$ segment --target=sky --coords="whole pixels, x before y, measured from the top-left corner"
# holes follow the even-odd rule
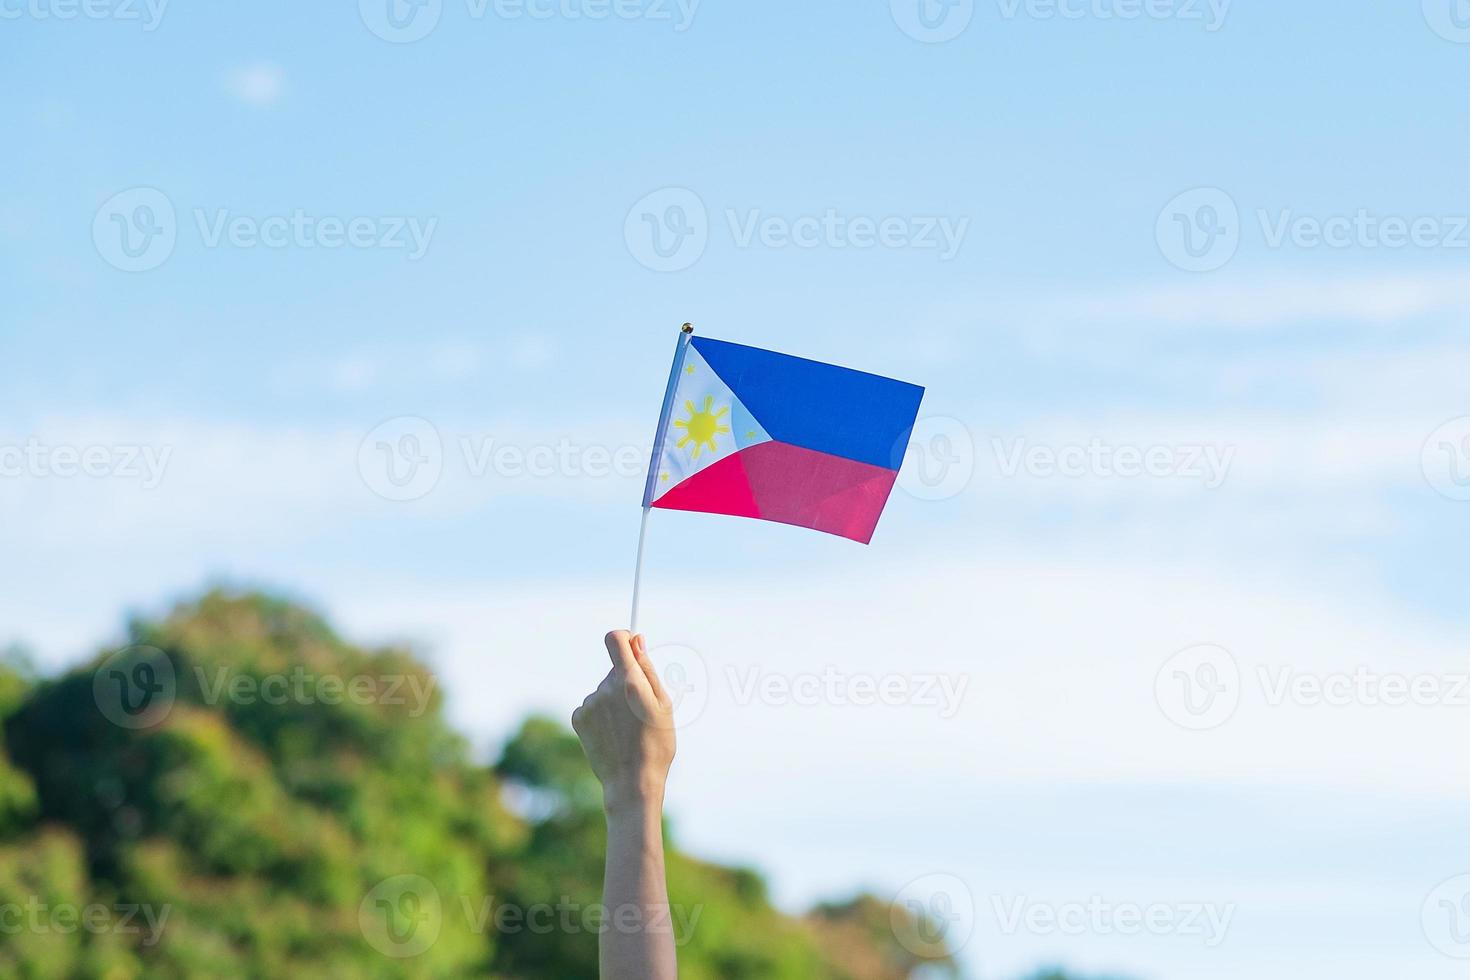
[[[1460,977],[1470,950],[1464,542],[1470,532],[1470,201],[1464,192],[1470,7],[1459,0],[1399,4],[1182,0],[744,0],[376,0],[226,5],[157,0],[0,0],[0,126],[8,163],[0,191],[0,544],[12,567],[0,593],[0,634],[58,670],[120,641],[127,615],[157,613],[215,583],[265,587],[316,605],[357,641],[413,640],[441,678],[451,716],[485,758],[529,710],[567,716],[605,672],[600,634],[625,622],[644,468],[678,327],[892,376],[927,387],[910,454],[872,544],[727,518],[657,511],[650,522],[642,624],[681,700],[681,746],[668,801],[676,835],[699,855],[761,867],[788,909],[863,887],[934,912],[974,978],[1007,979],[1048,962],[1138,979]]]

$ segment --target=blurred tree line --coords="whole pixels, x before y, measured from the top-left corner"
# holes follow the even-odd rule
[[[555,721],[533,717],[510,739],[495,767],[475,764],[465,741],[447,726],[427,669],[403,648],[354,648],[308,609],[269,596],[213,591],[159,619],[130,622],[128,646],[59,677],[43,680],[14,650],[0,658],[0,975],[21,980],[130,980],[134,978],[478,978],[568,980],[596,977],[603,842],[600,791],[572,734]],[[683,980],[870,980],[959,975],[943,945],[917,946],[896,937],[927,925],[869,895],[822,906],[804,917],[785,916],[770,904],[762,878],[753,871],[702,863],[671,846],[667,869]],[[340,680],[398,678],[401,689],[433,692],[428,702],[334,688],[336,697],[265,697],[267,677]]]

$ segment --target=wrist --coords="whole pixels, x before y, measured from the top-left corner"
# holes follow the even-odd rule
[[[609,820],[633,818],[643,820],[650,818],[656,821],[661,821],[664,798],[664,787],[662,781],[650,780],[632,780],[625,782],[615,782],[604,785],[604,811]]]

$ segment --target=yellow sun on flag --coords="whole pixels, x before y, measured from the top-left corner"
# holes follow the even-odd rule
[[[687,432],[676,444],[677,448],[682,448],[693,442],[692,457],[697,459],[703,448],[707,446],[713,453],[718,451],[715,435],[730,433],[730,428],[718,421],[730,411],[728,406],[720,408],[718,412],[712,412],[714,398],[711,394],[705,398],[702,410],[697,409],[693,401],[686,401],[685,406],[691,416],[686,420],[675,420],[673,424],[677,428],[683,429]]]

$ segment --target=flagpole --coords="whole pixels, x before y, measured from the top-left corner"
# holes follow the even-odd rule
[[[639,605],[645,541],[651,507],[645,506],[642,510],[636,560],[629,631],[632,635],[637,635]]]
[[[637,549],[629,625],[629,633],[637,634],[640,595],[646,536],[658,467],[669,423],[674,397],[687,348],[692,339],[694,329],[692,323],[684,323],[681,328],[653,445],[645,488]]]

